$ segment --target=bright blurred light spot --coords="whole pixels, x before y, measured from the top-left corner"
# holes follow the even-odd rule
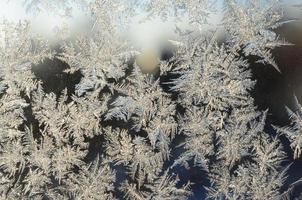
[[[68,37],[75,37],[79,35],[88,33],[91,29],[90,26],[91,18],[84,14],[86,13],[75,4],[69,4],[70,10],[72,17],[63,17],[58,13],[62,13],[63,8],[59,9],[54,12],[47,12],[47,9],[41,9],[41,12],[37,12],[37,14],[26,13],[26,9],[23,4],[24,0],[0,0],[0,17],[8,19],[10,21],[18,22],[20,20],[29,20],[32,24],[32,30],[33,32],[41,35],[54,42],[58,39],[56,33],[62,32]],[[140,13],[142,14],[133,18],[133,22],[127,31],[122,31],[121,35],[125,35],[132,42],[134,46],[141,50],[148,49],[158,49],[162,48],[162,44],[167,42],[170,39],[177,40],[177,36],[174,32],[176,23],[182,28],[188,25],[188,21],[185,17],[182,22],[176,21],[171,16],[167,21],[163,22],[159,17],[148,20],[141,23],[141,21],[145,13]],[[302,17],[302,9],[296,9],[289,6],[302,3],[302,0],[284,0],[285,5],[288,5],[289,16]],[[222,17],[221,10],[223,5],[223,1],[218,0],[217,6],[218,8],[217,13],[210,16],[209,24],[219,24]],[[210,27],[202,26],[200,32]],[[61,4],[55,5],[59,7]],[[48,1],[52,3],[52,0]]]
[[[139,21],[134,21],[134,22],[131,26],[128,34],[131,40],[134,44],[136,46],[143,49],[158,48],[163,41],[174,38],[177,36],[174,32],[175,27],[172,21],[170,21],[164,22],[159,19],[155,19],[153,20],[149,20],[140,24]]]
[[[63,16],[62,15],[65,11],[60,9],[60,12],[48,12],[44,10],[35,13],[27,12],[21,0],[2,0],[0,3],[0,18],[16,23],[20,21],[26,20],[31,23],[32,31],[35,34],[41,35],[52,42],[57,42],[58,32],[61,31],[66,30],[69,37],[79,34],[84,33],[87,28],[85,28],[89,23],[87,17],[82,9],[75,5],[70,7],[70,11],[73,17]]]

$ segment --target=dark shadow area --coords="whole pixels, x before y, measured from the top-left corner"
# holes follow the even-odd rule
[[[162,45],[160,49],[161,52],[160,59],[161,60],[167,61],[173,57],[175,49],[175,47],[173,47],[173,46],[170,42],[166,42],[163,44]]]
[[[65,73],[64,70],[68,69],[69,65],[66,63],[56,58],[52,59],[46,59],[43,63],[33,66],[32,69],[33,72],[38,79],[38,80],[42,81],[42,85],[44,89],[45,92],[48,93],[52,92],[56,94],[60,94],[63,89],[67,88],[68,95],[74,94],[75,89],[75,85],[79,83],[82,77],[82,74],[78,71],[72,74]]]
[[[268,122],[273,124],[282,126],[288,124],[288,115],[284,106],[288,107],[295,112],[294,97],[295,94],[300,102],[302,100],[302,29],[302,19],[291,23],[286,24],[276,30],[280,37],[293,44],[294,45],[280,47],[273,50],[273,56],[281,71],[281,73],[277,72],[272,66],[259,64],[255,63],[253,57],[251,63],[253,78],[258,81],[253,92],[253,96],[256,104],[260,110],[269,109]]]
[[[288,114],[285,108],[286,107],[290,108],[293,112],[297,110],[294,99],[294,95],[296,95],[300,103],[302,103],[302,24],[302,19],[286,24],[276,30],[280,37],[293,44],[290,46],[285,46],[274,49],[273,56],[281,71],[281,73],[277,72],[272,66],[259,64],[255,63],[253,58],[251,58],[253,78],[258,81],[252,94],[253,95],[256,106],[261,110],[269,109],[265,131],[270,134],[275,135],[277,134],[275,130],[271,125],[282,126],[288,126],[290,122]],[[287,177],[281,191],[285,191],[292,185],[291,198],[289,199],[301,199],[302,185],[301,183],[297,184],[293,184],[302,177],[302,158],[293,160],[293,152],[290,146],[290,141],[284,136],[279,136],[288,159],[284,162],[284,166],[291,164],[288,170]]]
[[[80,72],[76,72],[73,74],[68,74],[63,71],[69,68],[69,65],[58,59],[54,58],[55,59],[47,59],[43,62],[37,65],[32,66],[32,70],[37,79],[42,82],[42,87],[47,94],[52,92],[59,96],[63,89],[67,88],[68,96],[74,94],[75,89],[75,85],[80,82],[82,76]],[[39,122],[34,116],[33,111],[31,106],[29,106],[24,109],[24,115],[27,119],[25,123],[26,126],[32,130],[33,136],[36,140],[40,142],[41,138],[40,129],[43,129],[43,125],[39,124]],[[23,93],[22,96],[26,101],[27,103],[31,104],[31,99]]]

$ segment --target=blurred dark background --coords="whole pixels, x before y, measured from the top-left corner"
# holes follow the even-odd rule
[[[281,71],[281,73],[277,72],[272,66],[265,66],[261,64],[253,63],[252,67],[253,75],[257,82],[256,86],[253,92],[253,96],[256,104],[260,110],[269,109],[267,120],[266,132],[276,136],[276,132],[271,125],[280,126],[284,126],[289,125],[290,119],[285,107],[289,108],[293,111],[297,111],[297,107],[294,98],[295,95],[302,105],[302,19],[300,16],[302,13],[302,8],[299,14],[288,13],[285,20],[297,17],[295,21],[285,24],[275,31],[281,36],[279,37],[291,43],[293,45],[276,48],[273,52],[273,56]],[[284,166],[289,165],[288,177],[285,183],[283,190],[287,190],[290,185],[296,181],[302,178],[302,158],[293,160],[293,152],[290,147],[290,141],[285,137],[281,135],[281,140],[284,148],[289,158],[285,161]],[[301,192],[302,194],[302,183],[299,183],[294,186],[291,199],[302,199]]]

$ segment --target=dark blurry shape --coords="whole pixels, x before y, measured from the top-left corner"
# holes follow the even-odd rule
[[[286,46],[273,50],[273,56],[281,71],[281,74],[277,72],[269,65],[264,67],[260,64],[254,63],[252,65],[253,75],[257,82],[256,86],[253,92],[253,95],[255,99],[255,104],[262,110],[269,108],[269,113],[267,117],[267,124],[282,126],[288,125],[290,121],[289,116],[285,108],[285,106],[296,112],[296,104],[295,95],[300,103],[302,102],[302,23],[302,19],[298,19],[293,22],[284,25],[277,29],[277,34],[280,34],[280,37],[293,44],[292,46]],[[291,163],[288,172],[288,177],[284,185],[284,197],[293,197],[287,199],[301,199],[302,195],[302,174],[301,170],[302,166],[302,159],[293,160],[293,153],[290,147],[290,143],[285,136],[280,136],[284,148],[288,155],[287,164]],[[275,130],[269,126],[266,128],[268,133],[275,134]]]
[[[136,60],[136,64],[139,66],[143,73],[156,74],[159,70],[159,63],[161,60],[164,61],[168,61],[173,56],[174,46],[168,41],[164,42],[162,42],[161,46],[158,48],[150,48],[143,50],[143,52],[139,55],[137,56]]]
[[[172,58],[174,54],[175,46],[169,41],[165,42],[161,45],[160,51],[161,53],[160,57],[160,60],[167,61],[171,58]]]
[[[72,74],[65,73],[64,70],[68,69],[69,65],[58,59],[55,58],[51,60],[47,59],[42,63],[38,65],[33,66],[32,69],[35,75],[38,79],[42,81],[42,85],[44,89],[47,93],[53,92],[57,94],[60,94],[63,89],[67,88],[67,89],[68,94],[73,94],[75,90],[75,85],[79,83],[81,79],[82,75],[79,71]]]
[[[292,88],[298,99],[300,102],[302,99],[302,36],[301,38],[302,32],[302,18],[292,23],[282,26],[278,31],[282,37],[290,42],[295,45],[279,49],[275,52],[277,61],[282,69],[285,78],[288,83],[288,85]]]
[[[302,97],[302,37],[301,39],[302,31],[302,18],[294,22],[286,24],[277,29],[277,33],[281,35],[279,36],[294,45],[281,47],[274,50],[273,55],[281,71],[281,74],[277,72],[273,67],[269,65],[264,67],[260,64],[253,62],[252,67],[254,77],[257,81],[257,83],[254,92],[255,102],[261,110],[268,108],[270,114],[267,119],[274,123],[272,124],[285,125],[288,121],[288,116],[284,106],[294,109],[294,96],[295,94],[301,103]]]

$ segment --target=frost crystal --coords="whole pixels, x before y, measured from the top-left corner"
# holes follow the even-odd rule
[[[284,134],[291,143],[294,159],[301,157],[302,145],[302,106],[297,103],[298,112],[288,110],[293,123],[287,127],[276,127],[279,134],[271,135],[265,131],[267,111],[257,109],[253,101],[252,91],[256,82],[252,76],[250,56],[256,56],[258,62],[269,64],[280,71],[272,55],[272,49],[286,44],[274,30],[282,24],[282,11],[278,0],[225,0],[223,21],[212,30],[209,18],[219,10],[216,0],[167,0],[145,1],[133,0],[127,1],[107,0],[87,1],[83,0],[63,1],[25,0],[24,5],[28,12],[55,12],[59,8],[66,9],[68,15],[72,14],[68,8],[73,1],[84,7],[87,15],[92,17],[89,34],[63,40],[56,52],[43,39],[30,33],[30,22],[11,23],[3,20],[0,28],[0,199],[93,199],[97,200],[110,199],[158,200],[189,199],[203,190],[207,199],[234,199],[260,200],[279,199],[288,193],[281,194],[285,187],[286,169],[283,161],[288,158],[283,148],[280,138]],[[176,19],[175,28],[176,39],[169,40],[174,49],[172,58],[164,60],[156,57],[157,72],[150,74],[141,67],[141,49],[137,49],[119,33],[129,28],[132,18],[145,13],[141,21],[159,17],[166,20],[173,15]],[[78,72],[81,76],[80,81],[58,93],[46,91],[44,82],[32,72],[32,67],[52,58],[58,59],[69,66],[62,72],[71,76]],[[182,18],[188,19],[189,29],[181,27],[176,21]],[[197,170],[198,179],[190,177],[186,179],[184,174]],[[225,31],[225,38],[222,42],[217,35],[221,28]]]

